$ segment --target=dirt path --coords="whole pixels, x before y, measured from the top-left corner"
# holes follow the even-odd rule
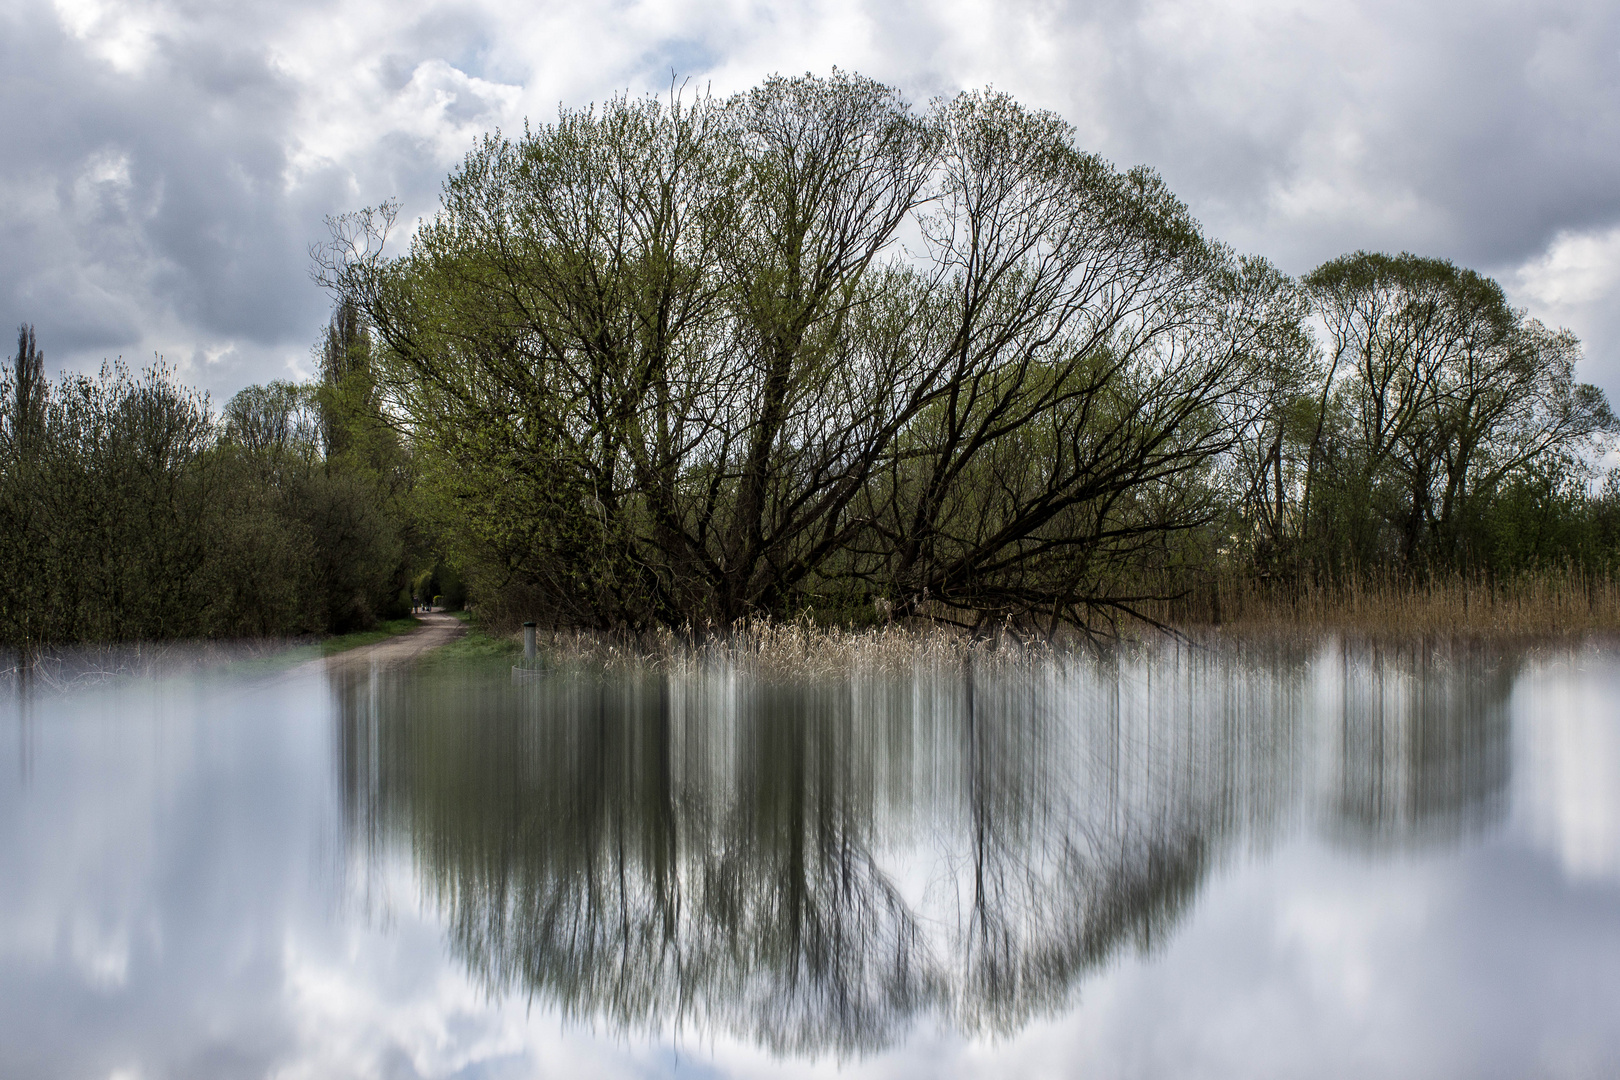
[[[368,671],[373,667],[392,667],[410,662],[423,653],[443,645],[466,633],[466,623],[447,613],[429,613],[415,616],[422,625],[416,629],[371,645],[356,647],[324,658],[313,663],[323,664],[328,672]]]

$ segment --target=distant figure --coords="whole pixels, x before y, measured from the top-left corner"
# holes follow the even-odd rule
[[[420,607],[419,598],[414,593],[411,599],[412,609],[411,607],[412,614],[417,613]]]

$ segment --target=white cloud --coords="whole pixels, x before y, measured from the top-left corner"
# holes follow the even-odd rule
[[[65,29],[89,45],[92,53],[122,74],[136,74],[147,64],[153,53],[163,14],[158,6],[119,0],[54,0],[54,6]]]
[[[1620,308],[1615,256],[1620,198],[1620,8],[1594,0],[1483,7],[1454,0],[1416,6],[1388,0],[1113,0],[1081,7],[1042,0],[790,0],[633,0],[523,4],[502,0],[294,0],[274,5],[198,5],[171,0],[27,0],[0,18],[11,59],[0,78],[7,105],[0,132],[12,151],[0,166],[0,191],[23,194],[0,209],[0,239],[11,256],[0,270],[0,318],[38,323],[48,356],[83,367],[163,341],[172,355],[228,350],[240,361],[215,389],[277,375],[312,342],[328,302],[307,280],[306,247],[322,238],[324,215],[397,196],[409,218],[432,211],[440,180],[480,134],[623,92],[667,91],[672,72],[727,94],[771,74],[845,67],[900,85],[919,105],[933,95],[990,83],[1071,120],[1084,144],[1123,165],[1153,164],[1215,234],[1297,273],[1354,248],[1420,251],[1499,273],[1534,314],[1582,332],[1593,360],[1585,374],[1620,396],[1620,329],[1605,312]]]
[[[1591,231],[1560,231],[1544,252],[1521,266],[1515,273],[1517,287],[1529,300],[1554,312],[1579,312],[1595,304],[1613,300],[1620,281],[1620,226]]]
[[[1577,376],[1605,388],[1612,403],[1620,403],[1620,225],[1591,229],[1558,231],[1544,250],[1501,276],[1510,297],[1548,325],[1570,328],[1581,338],[1585,357]]]

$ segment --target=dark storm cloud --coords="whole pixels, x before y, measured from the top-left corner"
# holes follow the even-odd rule
[[[288,320],[307,314],[307,303],[284,286],[289,261],[305,243],[297,224],[300,199],[284,198],[280,176],[286,165],[283,141],[297,89],[270,69],[263,54],[209,40],[161,39],[142,72],[123,75],[98,60],[35,9],[14,17],[6,32],[0,79],[7,102],[0,138],[8,148],[2,181],[13,205],[4,222],[7,257],[0,272],[0,301],[13,321],[28,319],[59,349],[94,349],[139,341],[150,322],[168,315],[209,335],[230,335],[267,343],[284,334]]]
[[[34,322],[52,366],[92,366],[104,357],[167,344],[193,380],[236,385],[287,374],[270,353],[307,350],[325,316],[327,298],[308,280],[309,246],[324,236],[323,216],[355,205],[353,171],[334,162],[292,164],[303,107],[321,91],[278,69],[268,50],[254,44],[253,25],[190,23],[160,25],[134,64],[117,65],[68,32],[50,10],[31,5],[6,15],[0,31],[0,145],[6,146],[0,177],[6,208],[0,216],[0,316],[7,325]],[[416,142],[406,137],[367,166],[380,198],[436,186],[440,167]],[[208,346],[233,348],[237,364],[261,370],[201,371]],[[448,43],[459,39],[431,21],[423,30]],[[421,177],[391,175],[398,164]],[[462,36],[468,54],[477,51],[471,36]]]
[[[959,15],[947,4],[885,9],[873,51],[893,64],[891,78],[927,92],[991,81],[1029,103],[1055,109],[1076,125],[1081,143],[1122,165],[1147,164],[1157,168],[1213,234],[1299,273],[1357,248],[1443,256],[1499,276],[1518,301],[1549,322],[1573,321],[1588,343],[1583,375],[1620,392],[1620,238],[1609,239],[1607,262],[1589,269],[1597,299],[1557,304],[1531,264],[1563,239],[1600,235],[1620,225],[1620,5],[1572,0],[1532,4],[1408,3],[1200,3],[1190,0],[1082,4],[1004,4],[965,49]]]

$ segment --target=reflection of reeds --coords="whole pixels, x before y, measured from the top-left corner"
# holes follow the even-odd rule
[[[271,639],[223,641],[165,641],[56,646],[26,650],[12,649],[0,650],[0,685],[24,683],[39,688],[63,689],[116,678],[157,678],[190,673],[229,664],[268,664],[291,655],[297,641]]]
[[[1453,842],[1459,837],[1496,827],[1505,813],[1510,773],[1510,699],[1525,653],[1477,639],[1437,638],[1424,641],[1347,641],[1325,654],[1322,686],[1337,730],[1330,742],[1337,765],[1331,820],[1337,838],[1370,850]]]

